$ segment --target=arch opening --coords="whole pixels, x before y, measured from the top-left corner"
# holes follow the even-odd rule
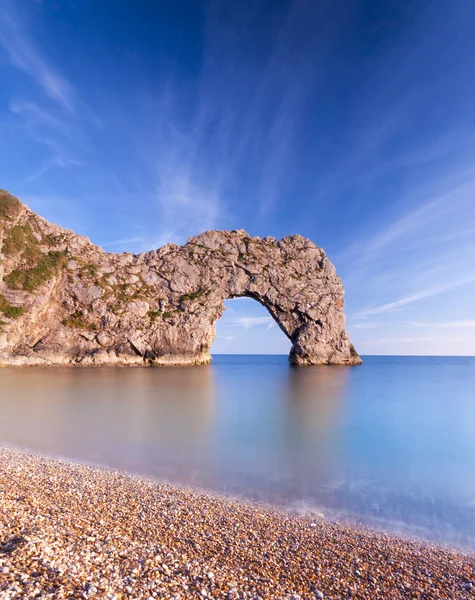
[[[274,318],[264,305],[257,300],[247,296],[241,296],[228,299],[224,301],[225,313],[215,324],[216,328],[216,337],[211,347],[211,355],[228,354],[266,354],[289,355],[292,345],[291,341],[281,329]]]

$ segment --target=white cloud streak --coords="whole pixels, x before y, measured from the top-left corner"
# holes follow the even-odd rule
[[[470,329],[475,328],[475,320],[463,320],[459,321],[437,322],[421,322],[415,321],[410,324],[415,327],[426,328],[424,327],[433,328],[453,328]]]
[[[434,336],[430,337],[400,337],[394,338],[384,337],[368,340],[363,340],[358,343],[362,346],[367,345],[380,344],[385,345],[389,343],[399,343],[408,344],[422,342],[446,341],[449,339],[452,341],[452,338],[440,338]]]
[[[409,336],[407,337],[384,337],[373,339],[359,341],[358,345],[362,347],[379,345],[388,346],[390,345],[394,346],[399,344],[406,345],[426,343],[460,343],[472,341],[472,338],[460,337],[436,336],[413,337]]]
[[[10,110],[13,114],[18,115],[23,117],[36,126],[43,126],[52,127],[59,130],[63,130],[63,121],[59,119],[44,109],[34,102],[15,99],[13,99],[9,105]]]
[[[352,324],[352,328],[357,329],[373,329],[379,326],[378,325],[377,323],[369,323],[371,322],[366,323],[362,322],[364,323],[357,323],[353,325]]]
[[[415,293],[388,303],[361,311],[354,315],[355,318],[365,318],[379,314],[395,311],[400,309],[405,306],[426,298],[432,297],[468,284],[475,282],[475,275],[472,275],[465,278],[443,285],[435,286]]]
[[[37,180],[50,170],[54,168],[66,168],[80,165],[80,162],[73,159],[69,159],[61,155],[57,155],[52,157],[53,158],[44,161],[37,170],[28,176],[27,180],[32,181]]]
[[[444,218],[454,213],[455,206],[460,212],[471,203],[475,189],[475,169],[471,168],[457,172],[457,178],[463,181],[453,182],[453,174],[449,175],[445,181],[440,181],[438,187],[445,190],[437,194],[428,190],[418,189],[415,197],[401,199],[400,206],[413,205],[419,196],[428,195],[430,199],[402,215],[373,235],[356,241],[346,250],[344,254],[356,256],[356,264],[360,265],[382,259],[384,252],[396,248],[396,243],[403,239],[407,240],[410,235],[410,245],[420,244],[420,239],[417,233],[424,228],[428,234],[423,236],[424,244],[429,246],[433,237],[435,242],[441,241],[430,229],[436,223],[443,222]],[[448,239],[451,233],[444,232],[444,236]],[[452,234],[451,239],[458,238]]]
[[[257,326],[266,325],[266,330],[271,329],[275,324],[275,320],[271,317],[252,317],[242,316],[237,318],[233,321],[232,325],[236,327],[241,327],[247,329]]]
[[[168,171],[160,174],[157,192],[157,198],[160,210],[160,217],[169,237],[164,241],[184,242],[183,238],[195,233],[212,229],[215,227],[217,219],[221,211],[219,189],[213,189],[213,184],[209,181],[209,187],[201,184],[194,179],[191,168],[187,168],[184,162],[182,170],[178,164]]]
[[[0,42],[9,58],[12,65],[30,76],[43,91],[46,95],[64,110],[70,113],[74,113],[75,92],[71,84],[57,72],[53,64],[41,51],[36,45],[16,13],[12,3],[7,1],[1,2],[0,23]]]
[[[162,247],[175,237],[175,231],[172,230],[168,231],[162,231],[158,236],[148,235],[139,235],[128,237],[126,237],[101,243],[100,246],[111,251],[130,251],[145,252]]]

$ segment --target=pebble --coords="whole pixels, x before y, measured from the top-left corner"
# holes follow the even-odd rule
[[[475,556],[351,526],[282,512],[262,505],[251,505],[112,471],[35,456],[0,448],[0,600],[43,598],[54,600],[80,598],[87,600],[225,599],[295,600],[356,598],[367,599],[474,600]]]

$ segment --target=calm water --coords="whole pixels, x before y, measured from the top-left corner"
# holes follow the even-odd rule
[[[475,358],[367,357],[362,367],[289,368],[285,356],[216,356],[211,367],[136,369],[0,369],[0,441],[32,450],[107,465],[184,484],[189,484],[286,506],[296,510],[318,510],[330,518],[349,519],[390,530],[401,531],[451,544],[475,548]]]

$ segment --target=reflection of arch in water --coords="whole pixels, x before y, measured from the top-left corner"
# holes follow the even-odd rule
[[[200,452],[207,446],[214,417],[214,400],[213,383],[210,367],[185,369],[178,367],[167,367],[148,370],[139,369],[140,385],[136,388],[140,391],[135,395],[133,405],[138,417],[137,428],[146,434],[147,439],[153,439],[169,451],[177,448]]]
[[[345,367],[337,368],[323,367],[319,369],[290,369],[288,374],[287,415],[287,453],[288,467],[292,474],[295,486],[295,491],[308,489],[316,484],[323,483],[333,477],[338,466],[341,440],[340,435],[341,420],[343,415],[349,377],[349,369]]]
[[[192,459],[191,466],[199,462],[208,450],[209,431],[213,424],[214,398],[210,369],[206,368],[114,369],[40,369],[20,374],[20,370],[2,371],[2,419],[0,425],[0,437],[7,443],[30,448],[35,451],[50,453],[155,475],[163,475],[160,464],[172,457],[178,462]]]
[[[214,414],[214,401],[213,384],[209,367],[184,369],[177,366],[153,369],[136,369],[128,377],[126,369],[122,384],[113,385],[109,396],[120,409],[120,419],[115,426],[116,432],[123,432],[123,438],[117,440],[120,463],[128,469],[172,480],[179,480],[184,483],[192,483],[193,472],[202,468],[206,463],[210,448],[210,430],[213,426]],[[107,391],[110,386],[103,386]]]

